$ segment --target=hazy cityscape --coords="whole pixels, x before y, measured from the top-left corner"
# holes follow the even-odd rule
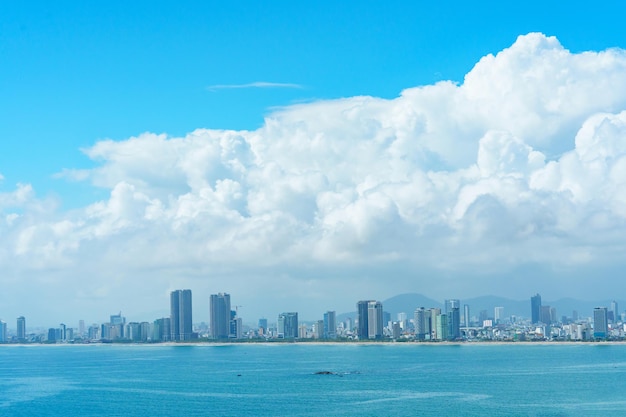
[[[158,318],[151,322],[127,320],[122,313],[112,314],[107,322],[87,324],[79,319],[77,327],[64,323],[48,329],[28,327],[26,316],[17,317],[14,329],[7,320],[0,320],[0,344],[41,343],[45,344],[82,343],[158,343],[171,342],[326,341],[460,342],[485,341],[515,342],[524,341],[589,341],[622,340],[626,337],[626,312],[619,312],[617,301],[612,301],[609,306],[599,306],[590,311],[581,312],[574,310],[559,317],[555,307],[543,304],[540,293],[531,296],[528,303],[528,316],[508,314],[504,306],[494,306],[489,310],[473,311],[471,305],[462,303],[460,299],[446,299],[443,308],[430,306],[416,306],[413,311],[399,312],[394,317],[385,310],[382,302],[374,300],[363,300],[356,302],[356,312],[339,314],[334,311],[325,311],[317,321],[299,321],[298,312],[283,312],[272,318],[261,317],[255,324],[243,320],[238,311],[239,306],[232,304],[230,293],[210,294],[209,322],[194,322],[192,291],[185,289],[170,292],[170,316]]]

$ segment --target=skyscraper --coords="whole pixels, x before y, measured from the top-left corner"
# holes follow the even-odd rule
[[[1,320],[0,321],[0,342],[7,342],[7,326],[5,322]]]
[[[540,309],[540,319],[539,321],[544,324],[548,325],[552,324],[551,313],[551,308],[550,306],[542,305]]]
[[[427,325],[430,335],[430,339],[437,339],[437,319],[441,313],[441,309],[439,308],[430,308],[429,311],[430,315],[428,324]]]
[[[163,342],[170,341],[172,336],[171,325],[171,317],[166,317],[168,318],[163,318],[155,320],[153,324],[153,328],[152,341],[158,341]]]
[[[416,309],[414,313],[415,334],[416,340],[425,340],[427,332],[426,327],[426,311],[424,307],[419,307],[421,308]]]
[[[496,323],[499,323],[504,320],[504,307],[500,307],[494,307],[494,319]]]
[[[119,314],[114,315],[110,315],[110,326],[116,329],[114,334],[117,335],[111,339],[121,339],[127,337],[124,333],[124,329],[126,322],[126,318],[122,316],[121,312],[117,313]],[[64,338],[65,341],[65,335]],[[65,329],[64,332],[65,334]]]
[[[383,335],[383,307],[381,302],[375,301],[370,301],[368,304],[368,339],[382,339]]]
[[[21,316],[17,318],[17,337],[18,341],[24,341],[26,338],[26,322],[25,317]]]
[[[537,295],[531,297],[531,318],[532,324],[536,324],[540,322],[541,320],[541,307],[542,303],[540,294],[535,294]]]
[[[226,293],[219,293],[210,295],[210,333],[212,338],[217,339],[225,339],[229,337],[230,330],[231,308],[230,295]]]
[[[594,338],[600,338],[602,339],[608,336],[608,316],[606,307],[598,307],[594,309],[594,330],[593,332]]]
[[[335,311],[328,311],[324,313],[323,326],[323,338],[328,339],[336,339],[336,331],[337,327],[336,322],[336,315]]]
[[[364,300],[357,303],[357,315],[358,323],[357,332],[359,340],[364,340],[368,339],[368,305],[371,300]]]
[[[436,340],[446,340],[451,339],[449,332],[450,326],[448,320],[451,315],[445,314],[438,314],[436,322],[437,326],[436,327]]]
[[[460,300],[456,299],[450,299],[445,301],[445,305],[447,318],[447,323],[448,327],[447,334],[447,339],[451,340],[455,340],[460,338]]]
[[[464,307],[464,324],[467,329],[470,325],[470,306],[467,304],[465,304]]]
[[[617,323],[620,319],[620,317],[618,309],[618,305],[617,301],[613,300],[611,303],[610,309],[612,313],[612,319],[613,323]]]
[[[292,339],[298,337],[298,312],[288,312],[286,313],[281,313],[278,317],[278,338]]]
[[[184,341],[191,340],[193,331],[192,318],[192,295],[191,290],[187,289],[183,290],[172,291],[170,295],[170,306],[171,310],[170,317],[170,321],[171,341]]]

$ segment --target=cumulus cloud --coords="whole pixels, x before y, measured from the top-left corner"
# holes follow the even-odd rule
[[[510,48],[482,58],[460,84],[448,81],[406,89],[394,100],[363,96],[294,105],[270,114],[258,131],[238,131],[198,129],[181,138],[147,133],[121,141],[104,140],[83,151],[99,165],[92,170],[66,171],[63,175],[110,190],[109,198],[72,212],[50,215],[11,212],[11,206],[22,206],[33,197],[27,185],[0,196],[4,220],[0,228],[9,236],[2,244],[1,263],[16,255],[23,259],[22,268],[69,265],[83,272],[95,265],[93,293],[101,293],[111,275],[121,277],[110,285],[142,285],[145,276],[165,287],[177,278],[210,283],[213,292],[221,290],[220,283],[243,297],[313,297],[351,300],[381,292],[386,296],[405,291],[419,291],[436,296],[504,292],[517,288],[530,293],[549,285],[567,286],[585,268],[621,266],[626,233],[626,53],[618,48],[599,52],[570,53],[554,38],[535,33],[519,37]],[[544,272],[518,281],[513,276],[527,267]],[[252,83],[250,87],[287,86]]]

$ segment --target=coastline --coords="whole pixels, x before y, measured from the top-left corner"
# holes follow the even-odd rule
[[[449,341],[425,342],[368,341],[358,342],[352,341],[348,342],[326,341],[255,341],[221,342],[204,341],[188,342],[167,342],[145,343],[57,343],[53,344],[39,343],[6,343],[0,344],[0,348],[5,347],[59,347],[78,346],[151,347],[219,347],[242,346],[357,346],[396,346],[419,347],[442,346],[591,346],[614,345],[626,345],[626,340],[603,340],[599,341]]]

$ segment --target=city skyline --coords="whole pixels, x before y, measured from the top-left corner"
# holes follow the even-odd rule
[[[415,309],[429,305],[429,309],[435,308],[447,315],[450,308],[449,301],[459,306],[458,317],[453,319],[454,323],[467,321],[470,306],[466,302],[473,303],[472,316],[479,317],[478,310],[483,310],[488,315],[495,319],[497,309],[508,315],[512,314],[527,318],[533,323],[541,323],[542,313],[541,308],[547,309],[545,314],[556,313],[556,309],[542,301],[540,293],[530,296],[530,303],[525,299],[510,299],[499,297],[484,296],[473,298],[436,300],[417,293],[398,294],[398,295],[382,301],[382,305],[393,305],[392,314],[403,312],[414,318]],[[558,319],[564,313],[579,312],[581,317],[593,317],[593,310],[599,306],[607,307],[607,316],[611,319],[617,315],[621,314],[618,309],[619,304],[626,304],[626,300],[621,301],[609,298],[602,300],[578,300],[567,298],[554,299],[547,303],[561,305],[565,303],[568,307],[558,309]],[[220,300],[222,313],[228,310],[231,314],[242,305],[230,306],[230,294],[226,293],[210,294],[206,297],[197,297],[193,303],[193,324],[206,323],[212,329],[212,316],[211,299]],[[33,328],[45,328],[56,325],[60,322],[72,322],[78,320],[79,325],[75,328],[85,327],[85,323],[103,323],[102,317],[86,321],[80,314],[76,314],[71,317],[64,317],[59,320],[40,322],[27,321],[28,313],[13,319],[8,319],[0,310],[0,320],[10,324],[7,328],[15,330],[20,326],[13,327],[13,323],[21,319]],[[303,322],[313,323],[320,319],[325,323],[327,313],[332,315],[336,323],[337,317],[347,316],[356,319],[359,315],[359,303],[363,303],[366,320],[362,323],[367,327],[368,308],[370,302],[376,303],[376,300],[366,300],[356,303],[356,309],[343,311],[325,311],[319,310],[311,316],[300,317]],[[164,307],[149,315],[133,316],[133,320],[138,322],[151,321],[156,317],[166,317],[169,321],[172,317],[172,305],[174,294],[181,294],[183,290],[174,290],[168,295],[169,308]],[[267,314],[263,314],[258,317],[237,314],[237,319],[247,326],[253,325],[261,320],[272,323],[276,323],[280,308],[266,309]],[[430,301],[415,302],[411,305],[420,307],[398,308],[396,300],[412,296]],[[121,310],[119,314],[105,315],[110,317],[109,323],[125,319]],[[198,301],[204,298],[208,300],[206,312],[204,306],[198,307]],[[224,322],[227,334],[230,330],[232,315],[228,315],[228,323]],[[171,324],[167,322],[167,333],[171,338]],[[515,307],[501,307],[501,303],[508,304],[513,303]],[[534,312],[537,308],[539,319],[534,320]],[[191,290],[184,290],[189,292],[187,297],[191,296]],[[406,301],[400,304],[406,306]],[[537,297],[536,302],[532,301]]]
[[[545,299],[576,298],[604,299],[626,291],[620,277],[626,265],[623,250],[626,240],[626,145],[626,32],[621,21],[626,4],[617,2],[590,10],[532,1],[511,13],[509,4],[397,2],[391,5],[368,1],[361,7],[330,3],[219,4],[198,2],[187,8],[171,4],[156,8],[113,1],[103,5],[1,3],[0,94],[0,304],[3,318],[25,316],[29,323],[61,323],[78,312],[89,323],[120,310],[133,317],[166,317],[159,300],[177,288],[192,288],[199,294],[236,293],[240,317],[274,317],[282,312],[299,312],[299,318],[318,317],[320,311],[351,311],[356,300],[385,300],[397,294],[419,291],[442,300],[491,294],[510,297],[539,291]],[[202,296],[193,305],[208,321],[209,297]],[[540,315],[554,314],[547,302]]]
[[[170,317],[156,319],[152,322],[129,321],[121,312],[110,315],[109,322],[92,324],[87,331],[83,320],[79,320],[78,328],[61,323],[44,331],[27,332],[25,316],[17,317],[16,331],[10,331],[6,322],[0,320],[0,343],[140,343],[228,341],[257,340],[305,340],[309,339],[353,341],[454,341],[571,341],[626,340],[626,311],[619,312],[618,301],[612,300],[609,306],[593,307],[593,316],[581,319],[577,310],[558,318],[554,307],[543,304],[539,293],[531,296],[528,303],[529,317],[511,312],[507,315],[503,306],[493,307],[493,313],[483,309],[476,315],[470,316],[470,304],[463,304],[464,315],[460,315],[461,301],[457,299],[445,299],[444,310],[435,306],[414,308],[413,319],[409,320],[406,312],[399,312],[395,321],[380,301],[364,300],[356,302],[355,317],[345,317],[338,323],[335,310],[323,313],[323,319],[307,323],[298,321],[298,312],[286,312],[278,314],[277,321],[269,326],[266,318],[260,318],[257,327],[244,326],[236,310],[222,311],[230,305],[230,295],[225,293],[211,294],[211,323],[194,324],[192,317],[192,291],[187,289],[171,291],[170,296]]]

